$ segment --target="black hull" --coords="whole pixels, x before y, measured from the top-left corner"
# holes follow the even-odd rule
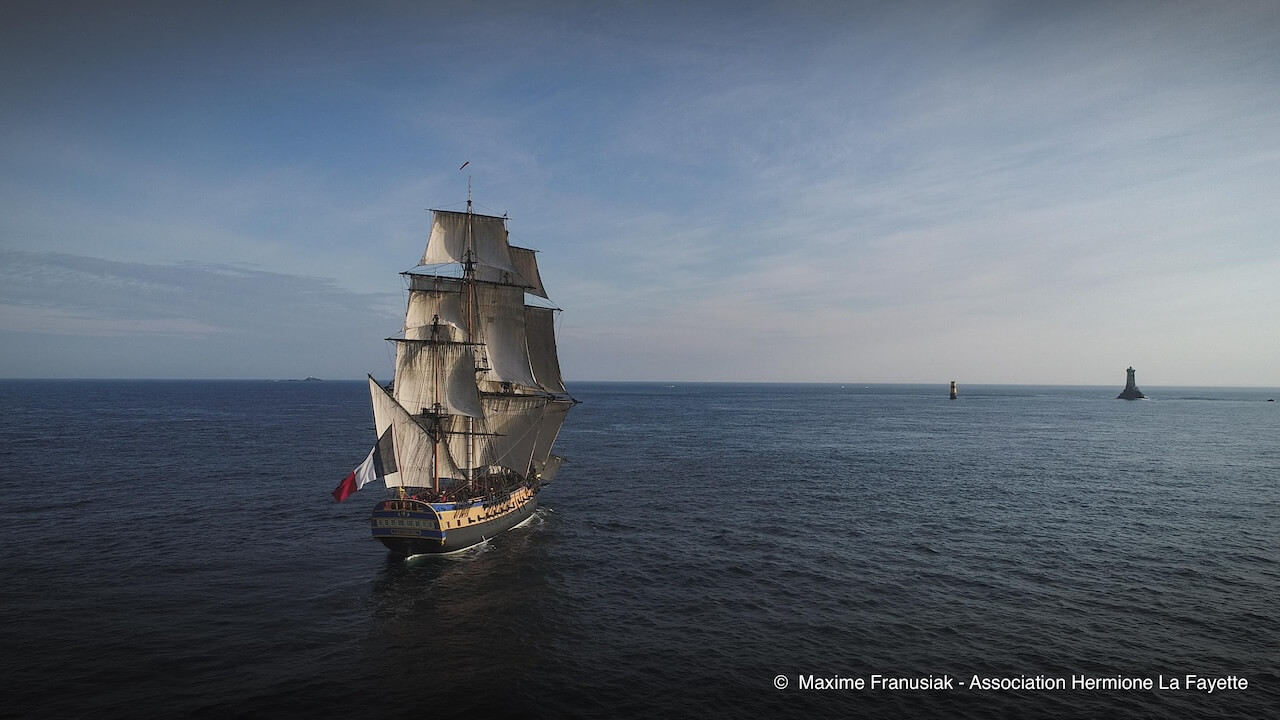
[[[531,517],[537,508],[537,496],[531,493],[520,505],[486,519],[451,528],[432,507],[425,503],[405,501],[381,503],[373,512],[373,535],[394,555],[405,557],[424,554],[441,554],[457,552],[479,544],[518,525]],[[419,529],[386,528],[379,525],[380,519],[384,524],[411,522],[419,523]]]

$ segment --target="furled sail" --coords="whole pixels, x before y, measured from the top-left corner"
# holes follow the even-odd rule
[[[504,218],[449,211],[436,210],[428,243],[420,264],[425,265],[452,263],[466,263],[470,258],[480,268],[493,268],[499,271],[514,273],[508,244]],[[474,254],[468,259],[469,247]]]
[[[384,479],[387,487],[434,487],[436,477],[464,477],[447,451],[442,448],[438,458],[434,457],[436,445],[424,428],[410,416],[408,412],[370,376],[369,385],[374,413],[375,425],[379,438],[388,427],[392,429],[398,472],[387,474]]]
[[[548,392],[563,394],[567,392],[564,386],[560,371],[554,333],[554,309],[539,307],[525,306],[525,329],[529,356],[536,384]]]

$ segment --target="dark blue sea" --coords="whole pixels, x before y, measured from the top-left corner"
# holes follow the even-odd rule
[[[556,447],[571,460],[544,493],[536,520],[459,556],[394,560],[369,535],[366,516],[383,491],[371,485],[341,505],[328,494],[366,455],[375,437],[365,382],[4,381],[0,387],[0,713],[18,717],[650,718],[948,717],[1271,718],[1280,706],[1280,408],[1280,390],[1148,388],[1146,401],[1114,400],[1120,388],[963,386],[955,402],[940,385],[572,384],[581,404],[570,415]],[[1065,689],[1026,689],[1062,680]]]

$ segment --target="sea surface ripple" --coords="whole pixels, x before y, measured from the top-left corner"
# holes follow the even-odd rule
[[[396,560],[368,537],[367,513],[382,491],[370,487],[340,505],[328,493],[366,455],[374,434],[363,382],[1,381],[0,572],[0,671],[6,679],[2,712],[18,717],[578,717],[1109,717],[1266,717],[1280,706],[1280,441],[1277,390],[1148,388],[1149,401],[1115,401],[1116,388],[974,386],[948,402],[945,386],[582,383],[556,451],[570,457],[532,522],[460,555]],[[937,677],[1099,677],[1183,678],[1187,675],[1246,678],[1246,690],[820,690],[803,687],[804,678]]]

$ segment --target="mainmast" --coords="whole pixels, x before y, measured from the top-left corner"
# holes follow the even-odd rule
[[[471,175],[468,173],[468,183],[466,235],[466,249],[463,262],[463,279],[467,297],[466,306],[466,329],[465,342],[474,343],[475,291],[475,258]],[[475,448],[475,435],[474,418],[467,417],[466,466],[466,481],[468,486],[473,486],[475,478],[474,459],[476,455]]]
[[[475,212],[470,176],[465,211],[432,210],[432,230],[417,270],[407,271],[409,298],[403,338],[398,340],[394,401],[400,408],[386,411],[413,423],[404,431],[418,439],[418,463],[400,463],[411,468],[394,482],[440,492],[457,485],[478,490],[482,478],[502,474],[532,482],[554,472],[555,459],[550,452],[567,410],[574,403],[561,380],[554,335],[554,308],[530,300],[529,296],[548,297],[538,271],[534,249],[510,246],[506,218]]]
[[[440,401],[442,391],[441,378],[441,358],[438,354],[433,360],[432,364],[434,401],[433,406],[434,425],[433,442],[431,485],[432,490],[438,493],[440,489],[439,468],[440,438],[440,415],[442,408]],[[440,326],[438,313],[433,316],[431,336],[433,340],[439,340]]]

